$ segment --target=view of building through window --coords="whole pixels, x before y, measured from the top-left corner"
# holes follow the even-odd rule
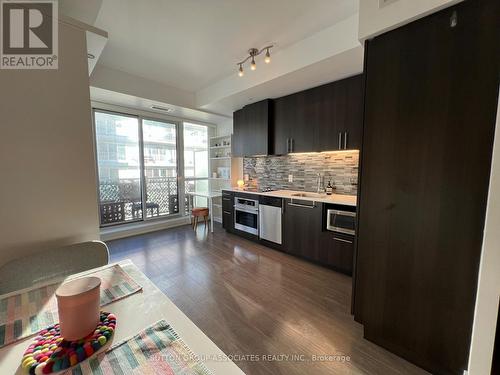
[[[208,143],[209,132],[206,126],[189,123],[178,124],[165,121],[155,120],[96,110],[95,115],[95,128],[99,185],[100,213],[101,225],[115,224],[180,213],[180,199],[185,199],[178,185],[178,169],[184,168],[185,191],[201,190],[208,191],[209,175]],[[179,142],[178,126],[182,126],[184,166],[180,166],[177,150]],[[203,204],[203,198],[196,198],[195,205]]]
[[[184,122],[184,165],[185,187],[187,192],[196,191],[209,191],[209,163],[208,154],[209,148],[208,144],[209,136],[208,128],[205,126]],[[206,198],[196,197],[194,202],[196,206],[207,206]]]

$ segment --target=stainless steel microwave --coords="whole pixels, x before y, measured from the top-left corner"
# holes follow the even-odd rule
[[[351,235],[355,235],[356,217],[356,212],[332,209],[327,209],[327,230]]]

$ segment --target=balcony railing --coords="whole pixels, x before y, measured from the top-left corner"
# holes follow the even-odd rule
[[[133,220],[139,220],[143,218],[142,205],[141,183],[139,179],[117,180],[100,181],[99,189],[100,201],[100,215],[101,225],[121,223]],[[156,177],[154,178],[146,178],[146,215],[148,218],[152,217],[179,213],[179,202],[177,178],[173,177]]]

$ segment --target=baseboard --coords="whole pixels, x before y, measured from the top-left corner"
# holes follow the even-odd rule
[[[100,235],[102,241],[106,241],[133,236],[165,229],[177,227],[190,224],[190,217],[180,217],[178,218],[173,218],[165,220],[157,221],[134,223],[120,226],[101,228]]]

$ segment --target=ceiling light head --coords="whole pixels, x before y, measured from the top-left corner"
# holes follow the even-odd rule
[[[251,70],[255,71],[256,69],[256,65],[254,57],[252,56],[251,66]]]
[[[239,66],[238,73],[239,77],[243,77],[244,73],[243,69],[242,64],[239,64]]]
[[[271,62],[270,51],[269,53],[269,48],[267,48],[267,49],[264,60],[266,64],[269,64]]]

